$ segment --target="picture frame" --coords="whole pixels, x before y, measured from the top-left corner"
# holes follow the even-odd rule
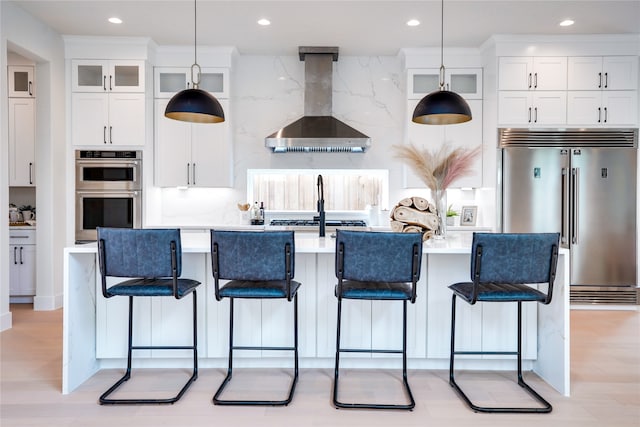
[[[461,226],[475,226],[477,218],[477,206],[462,206],[460,222]]]

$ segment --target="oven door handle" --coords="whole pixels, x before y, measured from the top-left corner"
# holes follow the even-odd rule
[[[137,197],[141,195],[141,191],[135,190],[130,191],[126,190],[77,190],[75,195],[82,197],[106,197],[110,198],[121,197]]]

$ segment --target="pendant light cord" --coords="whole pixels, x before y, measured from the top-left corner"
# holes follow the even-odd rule
[[[441,0],[441,65],[439,74],[440,82],[439,80],[440,90],[444,90],[445,82],[445,75],[444,77],[445,71],[443,58],[443,54],[444,24],[444,0]]]
[[[200,82],[201,69],[197,61],[197,0],[194,0],[194,63],[191,68],[191,81],[194,89],[198,89]],[[194,76],[194,69],[196,70],[197,80]]]

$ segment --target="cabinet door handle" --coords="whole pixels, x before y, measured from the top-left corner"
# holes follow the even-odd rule
[[[112,126],[109,126],[109,143],[112,144],[113,144],[112,137]]]
[[[599,79],[598,88],[602,88],[602,74],[600,71],[598,74]]]
[[[23,247],[20,247],[20,264],[24,264],[23,259]]]
[[[534,110],[534,123],[537,123],[537,107],[535,107]]]
[[[113,77],[112,75],[108,76],[110,77],[110,81],[109,90],[111,91],[113,90],[112,85],[112,81]]]
[[[33,184],[32,171],[33,167],[33,163],[31,161],[29,164],[29,184]]]
[[[187,185],[191,184],[190,183],[190,165],[191,164],[187,163]]]
[[[14,247],[14,265],[17,265],[17,247]]]
[[[604,85],[605,89],[608,88],[608,74],[609,73],[605,72],[605,83]]]
[[[604,107],[604,123],[607,123],[608,117],[608,108],[606,107]]]
[[[537,88],[537,71],[534,75],[534,88]]]
[[[192,176],[192,184],[195,185],[196,185],[196,165],[197,164],[193,163]]]
[[[103,78],[103,90],[105,91],[107,90],[106,85],[106,75],[104,75]]]
[[[598,111],[598,118],[597,122],[600,123],[601,121],[601,109],[599,106]]]
[[[33,96],[32,87],[32,83],[30,80],[28,83],[28,90],[29,96]]]
[[[532,110],[530,106],[528,109],[528,122],[531,123],[532,115]]]
[[[106,128],[108,127],[104,126],[103,129],[103,143],[105,144],[107,143],[106,136]]]
[[[532,75],[530,72],[528,75],[528,88],[530,89],[532,86]]]

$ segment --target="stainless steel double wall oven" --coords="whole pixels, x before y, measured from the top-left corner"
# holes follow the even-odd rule
[[[76,178],[76,238],[76,242],[85,242],[97,240],[96,227],[142,228],[142,151],[99,151],[77,150],[76,155],[76,166],[75,170]]]

